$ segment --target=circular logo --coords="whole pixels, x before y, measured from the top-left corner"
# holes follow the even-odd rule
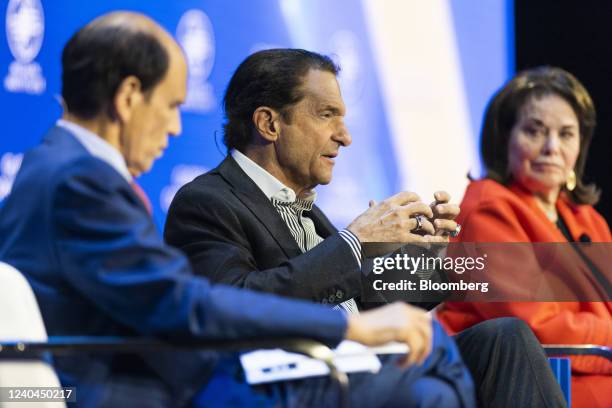
[[[23,64],[28,64],[37,56],[42,44],[44,33],[44,15],[42,6],[39,0],[10,0],[8,4],[6,16],[6,29],[8,45],[13,55],[17,61]]]
[[[178,24],[176,32],[176,36],[186,55],[189,67],[189,73],[190,77],[194,77],[207,78],[211,71],[214,62],[215,50],[215,43],[212,25],[207,15],[202,11],[198,9],[191,9],[183,14]]]

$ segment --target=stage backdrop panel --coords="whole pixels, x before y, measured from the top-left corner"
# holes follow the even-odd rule
[[[189,64],[188,98],[182,110],[183,134],[172,139],[163,158],[157,161],[152,171],[139,180],[153,202],[155,220],[162,228],[169,202],[180,186],[218,164],[226,153],[222,141],[222,98],[227,83],[238,64],[253,51],[275,47],[300,47],[329,55],[343,67],[339,79],[347,110],[347,124],[353,137],[353,145],[340,151],[331,185],[319,188],[319,204],[339,227],[343,227],[366,208],[370,199],[380,200],[402,189],[417,191],[427,202],[435,189],[447,189],[459,201],[467,181],[466,173],[480,174],[476,148],[482,113],[489,96],[513,71],[512,0],[413,1],[339,0],[331,2],[322,0],[180,1],[108,0],[87,2],[72,0],[9,0],[4,2],[0,47],[0,99],[4,129],[0,141],[0,202],[9,192],[24,152],[39,142],[46,131],[61,115],[60,96],[61,50],[68,39],[79,27],[100,14],[117,9],[141,11],[161,23],[183,47]]]

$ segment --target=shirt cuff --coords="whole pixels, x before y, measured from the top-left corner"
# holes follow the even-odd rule
[[[340,235],[349,246],[355,258],[360,270],[362,265],[362,249],[361,244],[359,240],[356,235],[351,232],[348,229],[344,229],[338,232]]]

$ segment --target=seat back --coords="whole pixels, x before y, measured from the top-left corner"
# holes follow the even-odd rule
[[[8,264],[0,262],[0,342],[22,341],[35,342],[47,342],[47,336],[45,328],[36,299],[29,284],[20,272]],[[21,361],[11,360],[0,361],[0,387],[60,387],[60,383],[53,369],[46,363],[42,361],[25,360]],[[0,408],[15,407],[22,408],[29,407],[63,407],[65,403],[51,402],[8,402],[3,398],[4,402],[0,400]]]

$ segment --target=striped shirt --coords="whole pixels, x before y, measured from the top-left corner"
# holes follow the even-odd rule
[[[281,182],[239,151],[233,150],[231,154],[241,168],[267,196],[289,229],[300,249],[305,252],[313,248],[324,240],[317,233],[313,221],[303,213],[312,211],[317,192],[312,191],[304,197],[297,198],[295,192]],[[340,236],[347,244],[351,250],[360,269],[362,260],[360,240],[351,232],[345,229],[339,232]],[[350,299],[334,307],[354,314],[358,313],[358,308],[354,299]]]

